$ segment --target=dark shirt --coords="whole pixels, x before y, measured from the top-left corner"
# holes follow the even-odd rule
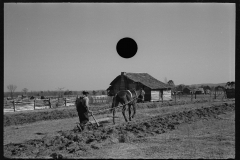
[[[76,104],[77,109],[79,118],[80,124],[84,124],[89,121],[88,110],[89,112],[89,98],[86,96],[84,96],[82,100]]]

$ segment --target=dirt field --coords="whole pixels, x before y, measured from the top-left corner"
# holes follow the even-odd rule
[[[65,107],[46,109],[38,110],[26,111],[12,112],[4,113],[4,127],[14,125],[16,125],[28,123],[34,123],[39,121],[43,121],[68,118],[78,117],[75,106],[71,106],[69,107]],[[156,108],[168,106],[172,106],[179,105],[188,104],[207,103],[205,102],[214,103],[204,99],[199,99],[201,100],[195,100],[191,101],[187,100],[181,100],[176,102],[172,101],[158,102],[138,103],[137,106],[138,109],[149,108]],[[105,104],[103,105],[92,105],[90,106],[90,110],[94,111],[94,115],[110,113],[112,111],[104,109],[109,109],[111,104]],[[117,111],[121,111],[121,108],[118,108]],[[100,110],[105,110],[102,112],[97,112]],[[219,102],[219,100],[215,100],[214,102]]]
[[[220,159],[235,158],[235,134],[234,130],[235,122],[235,116],[234,111],[226,114],[220,115],[217,117],[220,119],[210,118],[204,119],[196,122],[179,125],[176,129],[168,132],[151,136],[135,139],[128,143],[116,143],[111,145],[107,145],[97,150],[90,152],[89,157],[87,154],[85,158],[129,158],[158,159],[167,159],[171,158],[182,159],[198,159],[202,158],[211,159]]]
[[[121,113],[117,113],[118,118],[116,123],[113,127],[112,121],[104,122],[101,127],[97,128],[91,126],[85,131],[81,133],[74,129],[77,118],[40,122],[26,125],[4,127],[4,156],[9,158],[18,157],[47,158],[57,156],[67,158],[159,158],[235,158],[235,128],[235,102],[229,102],[225,104],[221,102],[216,102],[212,104],[207,103],[203,104],[194,104],[156,108],[150,108],[138,110],[137,115],[135,120],[129,123],[124,123]],[[97,115],[97,119],[110,116],[108,113],[104,115]]]

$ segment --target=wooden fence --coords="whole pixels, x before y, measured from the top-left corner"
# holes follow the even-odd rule
[[[48,97],[50,98],[40,99],[36,99],[36,98],[32,100],[28,99],[24,102],[24,100],[6,100],[8,104],[9,102],[12,104],[14,113],[16,110],[16,106],[18,105],[29,104],[33,104],[33,110],[35,110],[37,105],[40,101],[45,104],[43,105],[45,106],[49,106],[49,108],[54,108],[62,106],[68,106],[68,103],[73,103],[74,106],[75,104],[76,97],[67,97],[69,98],[63,97],[64,98]],[[225,92],[221,92],[215,91],[208,94],[187,94],[189,95],[176,94],[171,96],[171,100],[175,101],[180,100],[192,101],[195,99],[206,99],[210,101],[213,101],[217,99],[220,100],[228,99]],[[112,98],[114,97],[108,96],[89,96],[89,104],[92,105],[96,105],[107,104],[112,103]],[[164,102],[163,97],[160,102]],[[53,105],[54,103],[55,105],[55,106]],[[62,105],[59,104],[64,104]]]
[[[222,101],[226,99],[228,99],[226,95],[226,92],[222,91],[214,91],[212,92],[208,93],[210,94],[195,94],[197,93],[193,94],[178,94],[172,95],[175,102],[177,101],[177,99],[187,100],[191,99],[189,100],[193,101],[193,99],[206,99],[210,101],[213,101],[219,99],[217,100],[222,100]]]
[[[33,110],[35,110],[37,105],[39,102],[44,104],[44,106],[49,106],[49,108],[54,108],[62,106],[64,106],[66,107],[68,103],[73,103],[75,106],[75,103],[76,97],[62,97],[64,98],[48,97],[50,98],[40,99],[36,98],[31,100],[31,99],[20,100],[14,99],[16,100],[6,100],[5,102],[6,106],[9,102],[10,103],[12,107],[13,105],[13,110],[15,113],[16,109],[17,104],[18,105],[30,104],[32,105],[33,103]],[[106,96],[89,96],[89,104],[91,105],[96,104],[94,105],[100,104],[104,104],[113,102],[112,101],[112,97]],[[64,103],[63,104],[63,105],[60,104]],[[55,106],[53,105],[54,103],[55,105]]]

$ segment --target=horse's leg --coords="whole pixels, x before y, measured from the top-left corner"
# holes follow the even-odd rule
[[[115,124],[115,109],[113,109],[113,124]]]
[[[132,107],[133,105],[133,113],[132,117],[133,119],[136,113],[136,102],[133,102]]]
[[[115,98],[112,106],[113,110],[113,124],[115,124],[115,109],[114,109],[118,104],[119,103]]]
[[[122,111],[122,113],[126,122],[128,122],[128,121],[125,114],[126,106],[127,105],[124,105]]]
[[[131,121],[131,104],[128,104],[129,117],[129,121]]]

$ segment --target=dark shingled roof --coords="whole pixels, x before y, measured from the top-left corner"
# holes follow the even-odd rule
[[[164,89],[171,88],[171,86],[169,86],[169,85],[162,82],[156,79],[150,75],[146,73],[131,73],[125,72],[124,76],[130,79],[135,82],[139,82],[148,87],[152,89]],[[114,85],[113,84],[117,79],[121,77],[121,75],[120,75],[114,79],[110,84],[110,85]]]

